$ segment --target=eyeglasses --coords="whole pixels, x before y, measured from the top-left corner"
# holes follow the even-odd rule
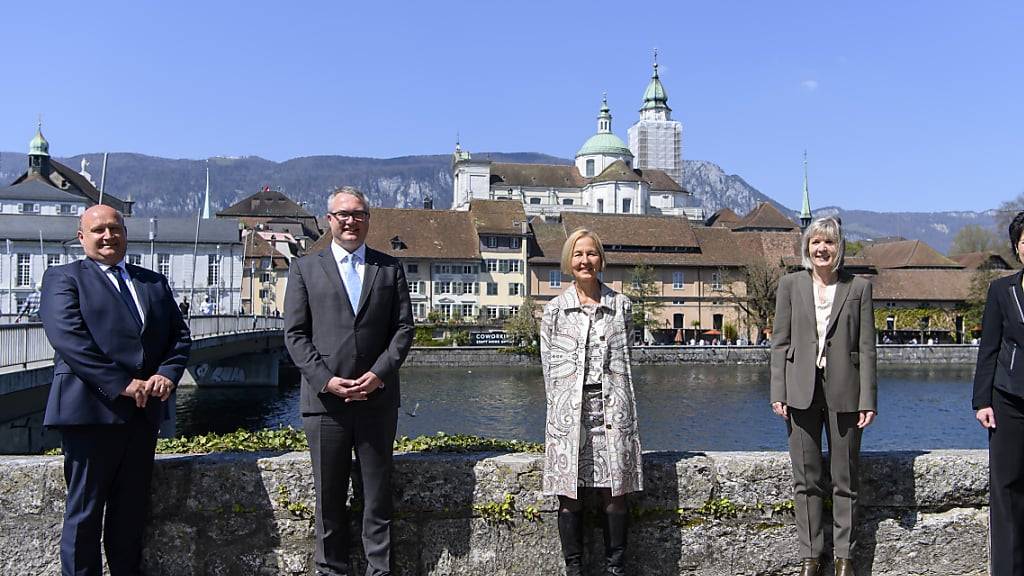
[[[340,210],[335,212],[327,212],[332,216],[339,221],[343,221],[350,219],[356,222],[361,222],[367,220],[369,217],[369,212],[365,211],[348,211]]]

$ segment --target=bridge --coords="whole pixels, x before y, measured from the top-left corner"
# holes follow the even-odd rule
[[[278,382],[278,366],[283,354],[283,319],[278,317],[244,316],[194,316],[188,321],[193,343],[187,372],[180,385],[219,386],[276,386]],[[54,352],[40,323],[0,325],[0,453],[36,452],[40,447],[52,445],[55,439],[41,428],[42,415],[52,378]]]

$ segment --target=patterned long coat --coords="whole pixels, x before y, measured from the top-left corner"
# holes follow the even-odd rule
[[[584,376],[588,356],[586,348],[591,317],[582,310],[575,286],[571,284],[563,293],[545,306],[540,335],[542,364],[546,390],[547,406],[543,487],[545,493],[577,498],[577,492]],[[602,284],[600,305],[611,318],[605,324],[604,334],[590,345],[602,347],[605,357],[602,390],[610,471],[612,496],[643,490],[641,451],[630,365],[630,346],[632,330],[631,302],[627,297]]]

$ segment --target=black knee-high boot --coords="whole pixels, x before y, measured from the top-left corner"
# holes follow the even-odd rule
[[[582,576],[582,555],[583,547],[582,512],[558,511],[558,526],[561,545],[566,567],[566,576]]]
[[[611,576],[625,576],[625,556],[627,543],[628,517],[627,512],[605,512],[604,537],[606,561],[606,575]]]

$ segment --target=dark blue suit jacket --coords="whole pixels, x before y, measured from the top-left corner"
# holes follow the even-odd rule
[[[133,265],[126,265],[145,313],[145,322],[142,332],[138,332],[127,308],[112,281],[97,263],[87,258],[64,265],[48,268],[43,277],[40,312],[46,334],[55,351],[54,375],[44,418],[44,426],[61,426],[95,424],[118,424],[128,421],[136,408],[134,400],[120,395],[134,378],[145,379],[159,373],[177,384],[183,374],[191,345],[189,330],[182,317],[164,275]],[[167,410],[159,398],[150,397],[146,409],[147,417],[156,425],[166,417]]]
[[[976,367],[972,405],[975,410],[992,406],[993,388],[1014,396],[1024,397],[1024,292],[1021,285],[1023,271],[996,279],[989,286],[982,323],[982,334]]]

